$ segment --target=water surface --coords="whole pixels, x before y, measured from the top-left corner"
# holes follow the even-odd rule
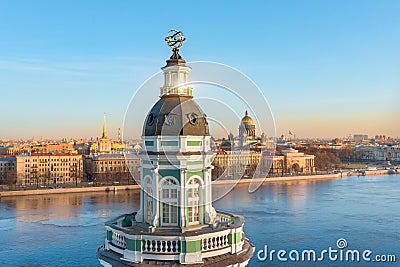
[[[298,250],[310,249],[321,250],[330,247],[336,248],[336,241],[340,238],[346,238],[349,248],[362,250],[369,249],[375,253],[386,254],[397,254],[397,263],[378,264],[378,266],[398,266],[400,259],[400,175],[387,175],[385,176],[350,177],[340,179],[317,181],[300,181],[268,184],[251,194],[247,193],[247,185],[240,185],[225,197],[214,204],[217,209],[245,215],[245,231],[247,236],[256,247],[256,252],[267,244],[270,249]],[[138,191],[120,191],[105,193],[82,193],[1,198],[0,203],[0,266],[99,266],[95,256],[97,248],[103,243],[105,236],[104,222],[123,213],[128,213],[138,209],[139,201]],[[320,263],[283,263],[275,261],[260,262],[255,255],[249,266],[348,266],[352,264],[326,262]]]

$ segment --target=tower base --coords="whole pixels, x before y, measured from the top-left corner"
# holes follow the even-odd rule
[[[238,254],[230,255],[232,254],[226,254],[214,257],[206,258],[203,261],[203,263],[187,264],[182,264],[177,261],[146,260],[141,263],[137,263],[125,261],[123,261],[118,253],[108,251],[104,249],[104,247],[99,248],[97,253],[97,257],[102,265],[102,266],[107,267],[127,267],[125,266],[134,267],[152,266],[175,267],[185,266],[196,267],[204,266],[207,267],[223,266],[230,267],[246,267],[254,252],[254,245],[247,240],[245,240],[243,250]]]
[[[244,219],[240,216],[219,211],[217,214],[217,220],[212,224],[185,230],[169,229],[160,227],[155,229],[150,226],[143,223],[135,222],[135,213],[123,215],[107,223],[106,222],[107,236],[104,245],[99,248],[97,252],[97,257],[101,264],[106,267],[110,267],[129,266],[133,267],[142,266],[162,266],[167,267],[189,266],[198,267],[202,266],[237,267],[246,267],[254,252],[254,246],[245,236],[243,231]]]

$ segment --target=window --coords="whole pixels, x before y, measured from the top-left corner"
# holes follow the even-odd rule
[[[171,226],[177,226],[178,224],[178,186],[176,182],[174,180],[170,179],[166,179],[163,183],[161,187],[162,217],[162,225]]]
[[[187,191],[188,205],[188,222],[190,225],[199,223],[199,184],[197,179],[193,179],[189,182]]]
[[[170,203],[163,203],[163,221],[162,219],[163,225],[177,225],[177,208],[176,204]]]

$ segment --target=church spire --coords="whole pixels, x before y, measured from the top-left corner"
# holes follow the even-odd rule
[[[104,116],[103,129],[103,133],[102,138],[105,139],[107,138],[106,123],[106,114],[104,111]]]

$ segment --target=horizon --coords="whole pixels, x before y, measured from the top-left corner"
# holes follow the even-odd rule
[[[100,134],[99,136],[82,137],[76,136],[78,137],[45,137],[45,136],[25,138],[16,138],[12,139],[4,138],[0,138],[0,142],[6,142],[10,141],[14,142],[23,141],[49,142],[55,141],[56,142],[65,141],[69,142],[74,141],[89,141],[91,140],[96,141],[101,138]],[[367,135],[369,138],[364,140],[368,140],[373,139],[377,136],[385,135],[387,141],[388,139],[393,140],[400,140],[400,136],[390,136],[383,134],[376,134],[370,135],[363,133],[354,133],[346,136],[328,137],[315,137],[311,136],[297,137],[299,136],[287,137],[290,135],[288,134],[284,137],[289,139],[287,140],[290,141],[304,140],[315,141],[332,141],[335,139],[344,140],[342,141],[353,140],[353,135]],[[123,139],[123,142],[129,142],[134,141],[140,142],[142,137],[129,138]],[[218,136],[210,134],[210,136],[216,140],[220,140],[229,138],[226,136]],[[118,140],[117,133],[117,129],[115,135],[108,135],[109,140],[114,141]],[[266,138],[270,139],[278,139],[282,136],[280,135],[274,137],[272,136]],[[109,130],[106,131],[109,132]],[[259,137],[259,135],[256,136]]]
[[[117,128],[123,129],[123,119],[130,99],[141,85],[164,65],[171,53],[164,40],[168,30],[175,28],[181,30],[187,39],[180,55],[189,62],[202,60],[222,63],[240,70],[258,85],[270,105],[276,126],[276,137],[291,132],[299,138],[312,138],[325,139],[342,138],[355,134],[366,134],[370,137],[381,134],[395,138],[400,136],[399,127],[395,124],[400,112],[397,100],[400,95],[400,55],[397,50],[400,45],[400,3],[396,1],[376,2],[372,1],[328,2],[309,1],[308,5],[296,2],[256,2],[251,5],[218,3],[212,2],[213,9],[206,8],[209,4],[181,6],[174,6],[174,14],[180,14],[165,24],[165,10],[169,10],[169,3],[158,2],[159,9],[150,8],[143,3],[124,2],[100,5],[92,0],[74,6],[66,2],[43,1],[39,3],[13,2],[0,2],[2,41],[0,45],[0,92],[4,99],[0,107],[0,139],[12,140],[38,138],[95,138],[101,136],[103,112],[107,112],[107,126],[110,137],[117,136]],[[156,102],[159,88],[155,88],[148,96]],[[239,122],[237,118],[229,122],[232,129],[237,129]],[[134,126],[140,131],[143,123]],[[202,107],[206,114],[208,108]]]

